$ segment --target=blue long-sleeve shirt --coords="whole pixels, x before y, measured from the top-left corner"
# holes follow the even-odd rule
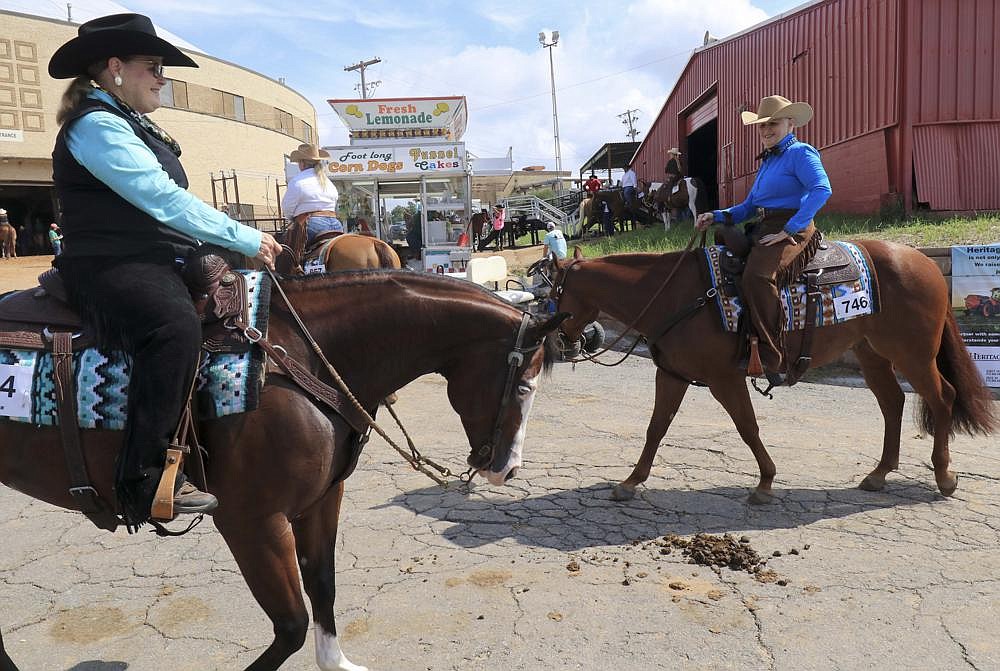
[[[731,213],[732,223],[739,223],[755,215],[757,207],[770,208],[798,209],[783,228],[790,236],[805,229],[832,194],[830,183],[817,150],[810,145],[799,141],[790,133],[775,146],[776,152],[765,158],[759,168],[753,185],[746,199],[741,203],[725,210],[714,210],[715,222],[725,222],[725,213]]]
[[[78,162],[112,190],[134,206],[167,226],[198,240],[218,245],[250,257],[255,256],[260,248],[262,233],[232,219],[211,207],[177,184],[167,175],[151,150],[139,139],[125,120],[109,112],[95,111],[80,117],[67,131],[66,141],[69,151]],[[111,96],[102,91],[96,90],[90,95],[120,108]]]

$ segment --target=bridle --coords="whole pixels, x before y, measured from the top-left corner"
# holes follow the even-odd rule
[[[492,463],[502,431],[505,412],[510,400],[510,395],[513,388],[517,372],[524,363],[524,355],[532,353],[540,347],[541,343],[528,347],[523,346],[525,336],[531,316],[524,312],[515,339],[514,347],[507,355],[508,368],[496,418],[490,440],[475,449],[474,454],[479,458],[488,457],[484,463],[488,465]],[[467,472],[470,478],[476,467],[471,467]]]
[[[704,233],[695,232],[663,282],[640,312],[618,337],[600,351],[590,355],[584,354],[582,359],[570,360],[574,363],[580,360],[584,360],[610,367],[620,364],[630,355],[644,336],[634,328],[646,314],[677,272],[687,253],[692,250],[696,241],[700,236],[704,245]],[[649,343],[654,343],[670,329],[702,307],[715,297],[716,290],[710,287],[704,295],[698,297],[691,306],[666,319],[666,327],[661,329],[655,338],[648,339]],[[612,364],[607,364],[597,360],[598,356],[607,352],[625,337],[628,332],[635,329],[638,335],[633,343],[621,359]],[[585,259],[575,258],[561,269],[562,275],[559,281],[554,283],[550,296],[554,298],[558,307],[571,270],[575,265]],[[560,333],[564,334],[560,327]]]

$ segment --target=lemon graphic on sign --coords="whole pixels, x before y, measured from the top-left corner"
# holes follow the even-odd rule
[[[438,116],[450,110],[449,104],[440,101],[437,105],[434,111],[432,112],[433,116]]]
[[[345,114],[354,116],[359,119],[363,116],[357,105],[353,104],[349,104],[345,109]]]

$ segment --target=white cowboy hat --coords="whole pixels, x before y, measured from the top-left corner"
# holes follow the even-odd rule
[[[807,123],[813,117],[813,110],[808,103],[800,102],[793,102],[781,96],[774,95],[762,98],[759,104],[757,112],[745,111],[741,113],[741,118],[744,125],[760,124],[773,120],[788,118],[798,127]]]
[[[674,147],[673,147],[669,149],[667,153],[670,154],[678,156],[682,155],[682,153],[678,148]]]
[[[300,144],[296,150],[293,150],[289,156],[289,161],[293,163],[300,161],[318,161],[331,157],[327,150],[319,149],[314,144]]]

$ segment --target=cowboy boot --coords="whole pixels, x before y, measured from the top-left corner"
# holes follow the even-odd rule
[[[173,509],[175,514],[189,514],[208,513],[218,507],[218,499],[212,494],[199,490],[189,481],[185,479],[179,488],[174,492]]]

